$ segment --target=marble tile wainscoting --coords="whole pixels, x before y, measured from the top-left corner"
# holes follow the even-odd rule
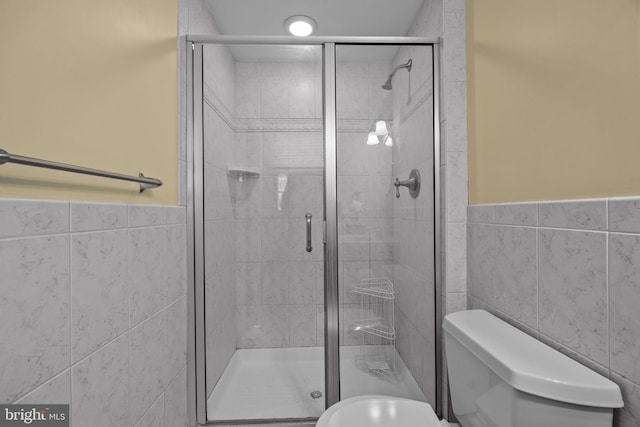
[[[74,427],[125,426],[157,426],[175,427],[188,425],[186,395],[186,208],[158,206],[2,199],[0,206],[0,289],[0,403],[69,403],[71,411],[71,422]]]
[[[640,426],[640,317],[637,310],[640,305],[640,198],[612,198],[590,200],[468,206],[468,307],[486,309],[533,336],[616,382],[622,389],[625,407],[615,412],[615,426],[625,427]]]
[[[434,406],[436,401],[435,342],[434,238],[434,190],[433,173],[434,169],[433,130],[433,84],[431,48],[422,46],[404,46],[399,48],[392,64],[402,63],[411,58],[413,62],[412,74],[400,73],[395,78],[392,94],[394,109],[393,117],[394,143],[391,166],[393,178],[407,179],[414,168],[420,171],[422,181],[420,194],[414,199],[403,187],[400,198],[393,197],[395,190],[391,191],[389,203],[392,207],[393,257],[393,279],[396,295],[394,303],[397,338],[395,346],[429,402]]]

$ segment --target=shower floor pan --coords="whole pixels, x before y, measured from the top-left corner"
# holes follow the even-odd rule
[[[207,401],[207,412],[209,420],[214,421],[301,418],[318,418],[324,410],[324,349],[320,347],[303,347],[305,348],[241,349],[236,351]],[[341,395],[342,399],[365,394],[380,394],[425,401],[424,395],[399,355],[396,352],[395,372],[392,377],[379,375],[363,370],[357,362],[364,349],[360,346],[341,347]],[[312,393],[320,391],[323,397],[313,398]]]

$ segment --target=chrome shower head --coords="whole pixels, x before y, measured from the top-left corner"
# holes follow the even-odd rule
[[[392,84],[391,82],[393,77],[397,71],[403,68],[406,68],[410,73],[412,66],[412,59],[409,59],[407,63],[396,66],[392,71],[387,80],[383,85],[382,88],[386,90],[391,90],[392,88]]]

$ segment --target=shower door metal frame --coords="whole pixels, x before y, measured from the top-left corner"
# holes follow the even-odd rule
[[[435,346],[436,414],[442,418],[442,359],[440,326],[442,322],[441,255],[442,242],[440,205],[441,191],[440,167],[441,159],[440,127],[439,48],[440,40],[416,37],[310,37],[276,36],[194,36],[186,36],[187,52],[187,117],[191,118],[187,125],[187,249],[188,265],[193,268],[188,270],[188,312],[189,316],[188,347],[188,376],[187,380],[189,417],[191,425],[210,425],[218,423],[207,421],[206,410],[206,350],[204,276],[204,164],[203,141],[204,135],[203,100],[203,46],[208,44],[293,45],[319,45],[323,47],[323,122],[324,144],[324,229],[325,355],[325,386],[326,408],[340,400],[339,316],[338,281],[337,173],[336,52],[336,45],[419,45],[432,47],[433,109],[433,130],[434,264]],[[246,424],[273,422],[304,422],[310,419],[274,419],[270,420],[242,420],[223,423]]]
[[[325,408],[329,407],[340,400],[340,376],[339,335],[340,329],[339,318],[338,253],[337,196],[337,117],[336,90],[336,44],[332,42],[325,44],[323,48],[323,116],[324,124],[323,128],[324,144],[324,198],[323,203],[325,227],[324,250],[324,305],[325,341],[324,345],[325,359]]]

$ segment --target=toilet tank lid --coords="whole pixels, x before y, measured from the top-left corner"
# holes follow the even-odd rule
[[[559,401],[587,406],[611,408],[623,407],[623,403],[620,389],[615,383],[541,342],[483,310],[470,310],[453,313],[446,316],[443,323],[444,331],[469,350],[501,378],[515,389],[535,395]]]

